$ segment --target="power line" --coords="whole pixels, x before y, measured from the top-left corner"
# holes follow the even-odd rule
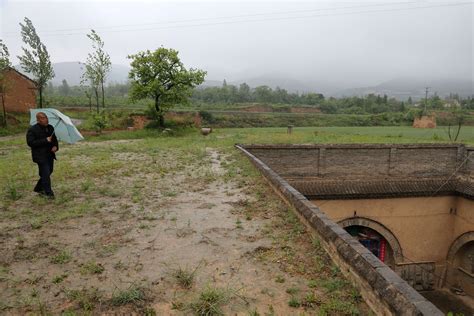
[[[404,8],[387,9],[347,12],[343,13],[325,14],[301,16],[287,17],[263,19],[244,20],[236,21],[229,21],[210,23],[179,25],[151,28],[141,28],[133,29],[115,30],[103,31],[100,33],[107,33],[147,31],[160,30],[206,26],[225,25],[246,23],[265,22],[289,20],[308,19],[320,17],[341,16],[356,15],[354,14],[375,13],[387,12],[406,11],[432,8],[461,6],[471,4],[474,2],[460,2],[458,3],[454,3],[435,5]],[[42,37],[55,36],[85,35],[82,32],[80,33],[63,33],[42,35]]]
[[[369,7],[375,7],[396,5],[417,4],[420,2],[418,1],[413,1],[409,2],[400,2],[382,3],[365,5],[340,7],[326,8],[299,10],[292,11],[272,12],[266,13],[248,14],[228,16],[212,17],[207,18],[189,19],[170,21],[158,22],[154,22],[134,24],[117,25],[107,26],[101,26],[82,28],[59,29],[55,30],[43,30],[42,33],[55,32],[62,32],[75,31],[95,29],[96,30],[111,28],[129,27],[150,25],[171,24],[193,22],[212,20],[230,19],[251,17],[264,16],[279,15],[286,14],[305,13],[321,11],[341,10],[348,9],[355,9]],[[16,32],[6,32],[3,34],[16,34]]]

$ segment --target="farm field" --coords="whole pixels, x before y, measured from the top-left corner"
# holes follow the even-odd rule
[[[283,203],[246,159],[233,147],[237,143],[412,143],[448,142],[445,129],[414,129],[410,127],[296,127],[290,135],[285,128],[249,128],[217,129],[208,136],[201,136],[196,129],[172,130],[165,133],[156,130],[118,131],[92,137],[74,145],[61,145],[52,179],[56,197],[54,201],[42,199],[31,191],[38,176],[36,166],[32,162],[23,134],[0,138],[0,188],[2,196],[0,209],[0,312],[7,314],[130,314],[234,314],[253,315],[348,314],[367,314],[368,310],[357,291],[343,276],[287,205]],[[474,146],[474,127],[463,127],[459,140]]]

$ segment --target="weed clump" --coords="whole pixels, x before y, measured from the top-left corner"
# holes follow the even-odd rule
[[[229,301],[230,297],[227,291],[219,288],[207,287],[200,294],[196,301],[192,302],[189,307],[192,312],[196,315],[208,316],[223,315],[222,306]]]
[[[121,290],[114,294],[111,300],[112,305],[117,306],[125,305],[131,303],[137,303],[142,301],[145,299],[144,290],[136,286],[131,286],[131,287],[125,290]]]
[[[181,287],[185,289],[190,289],[193,285],[196,272],[197,268],[192,271],[179,267],[179,268],[174,271],[173,272],[173,276]]]

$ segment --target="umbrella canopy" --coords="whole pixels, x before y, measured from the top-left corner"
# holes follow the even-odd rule
[[[69,117],[65,115],[59,111],[55,109],[49,108],[44,108],[40,109],[30,109],[30,115],[31,113],[30,121],[30,125],[33,125],[37,123],[36,116],[37,112],[43,112],[48,118],[49,124],[53,126],[55,130],[54,134],[55,134],[58,140],[66,142],[71,144],[83,139],[83,137],[74,125]]]

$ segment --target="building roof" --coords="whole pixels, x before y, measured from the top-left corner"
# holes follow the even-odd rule
[[[37,89],[37,82],[33,80],[13,67],[9,67],[9,69],[7,70],[15,72],[25,79],[29,81],[34,84],[34,85]]]

